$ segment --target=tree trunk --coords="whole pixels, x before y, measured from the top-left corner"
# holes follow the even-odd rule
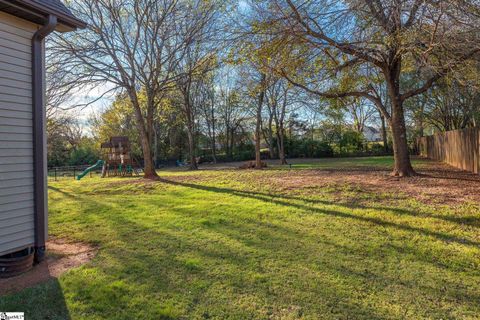
[[[144,178],[151,179],[157,179],[158,177],[155,168],[153,159],[153,155],[151,147],[151,142],[149,138],[152,134],[147,132],[144,118],[142,114],[141,109],[136,96],[136,92],[130,92],[130,99],[133,106],[136,119],[136,125],[139,132],[140,140],[143,154],[144,158]],[[147,126],[150,128],[153,126]]]
[[[280,161],[281,165],[285,165],[288,164],[286,160],[285,153],[285,135],[284,122],[287,104],[288,89],[284,91],[283,101],[282,105],[280,109],[280,114],[278,114],[277,110],[279,109],[275,108],[274,116],[275,124],[277,129],[276,133],[277,141],[278,154]]]
[[[155,125],[154,127],[154,149],[153,153],[154,165],[156,169],[158,166],[158,140],[157,129]]]
[[[155,169],[153,158],[151,151],[150,144],[147,138],[142,135],[141,137],[142,145],[142,149],[144,156],[144,178],[150,179],[154,179],[158,178],[158,176]]]
[[[215,141],[215,137],[214,126],[212,130],[212,125],[208,119],[207,122],[207,126],[208,138],[209,136],[211,150],[212,162],[214,163],[218,162],[216,160],[216,152]]]
[[[190,167],[189,165],[190,170],[197,170],[198,168],[195,153],[195,143],[194,130],[192,125],[188,125],[188,134],[187,132],[188,138],[189,149],[190,163]]]
[[[217,163],[216,154],[216,142],[215,135],[213,135],[212,138],[212,147],[211,145],[212,151],[212,160],[215,165]]]
[[[217,164],[216,153],[216,133],[215,118],[214,109],[212,106],[212,120],[211,129],[212,133],[211,137],[212,149],[212,157],[213,163]]]
[[[274,146],[273,129],[273,115],[270,113],[268,124],[267,135],[269,152],[270,158],[272,159],[276,158]]]
[[[383,142],[384,152],[387,153],[389,152],[388,140],[386,124],[385,117],[379,110],[380,115],[381,125],[382,138]]]
[[[227,155],[229,160],[233,160],[233,152],[235,140],[234,139],[235,129],[231,127],[230,127],[227,132],[227,137],[229,137],[229,139],[227,145]]]
[[[278,145],[279,157],[281,165],[283,165],[288,164],[285,157],[284,135],[284,130],[283,126],[280,126],[278,129],[277,135]]]
[[[393,176],[404,177],[412,176],[416,174],[411,164],[408,147],[403,102],[400,91],[400,75],[402,62],[401,59],[396,56],[397,51],[392,49],[391,54],[392,60],[385,72],[385,77],[387,86],[388,94],[390,98],[392,111],[391,112],[390,126],[392,131],[394,158],[394,168],[392,174]]]
[[[259,117],[259,113],[260,107],[258,107],[257,113],[257,117],[255,135],[255,167],[256,169],[260,169],[262,168],[261,157],[261,133]]]
[[[261,126],[262,116],[261,118],[263,102],[265,94],[265,81],[266,77],[263,73],[261,76],[261,81],[260,85],[261,87],[260,92],[258,98],[258,103],[256,115],[256,119],[255,142],[255,169],[262,169],[261,152]]]
[[[392,102],[392,116],[391,125],[393,140],[394,162],[394,169],[392,175],[400,177],[406,177],[416,175],[416,173],[413,168],[410,160],[407,139],[405,121],[403,107],[402,102],[397,99]]]
[[[417,122],[418,127],[417,128],[419,137],[423,137],[424,135],[424,115],[425,103],[422,101],[420,112],[418,115],[418,124]]]

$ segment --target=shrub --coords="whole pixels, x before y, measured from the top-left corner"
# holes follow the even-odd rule
[[[362,134],[356,131],[350,130],[343,132],[338,145],[348,153],[363,151],[364,147],[365,140]]]
[[[369,146],[368,154],[371,155],[384,155],[392,153],[388,151],[386,153],[384,146],[383,147],[383,143],[378,143],[371,143]]]
[[[285,144],[285,149],[287,157],[293,158],[302,157],[310,157],[314,158],[325,157],[329,157],[333,156],[333,150],[328,143],[311,139],[286,139]]]
[[[68,165],[86,165],[95,163],[100,157],[99,156],[99,152],[93,146],[89,145],[82,145],[77,148],[77,149],[71,151],[70,158],[68,161]]]
[[[303,141],[303,151],[307,157],[317,158],[322,157],[332,157],[333,155],[333,149],[328,143],[320,141],[316,141],[311,139],[308,139]]]

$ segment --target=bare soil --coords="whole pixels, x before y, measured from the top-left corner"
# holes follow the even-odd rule
[[[378,166],[336,166],[321,168],[315,168],[304,170],[279,170],[275,174],[265,175],[256,179],[265,179],[269,185],[275,185],[276,191],[283,191],[287,193],[309,189],[329,188],[338,190],[344,187],[347,189],[378,194],[393,193],[401,197],[416,199],[425,203],[439,205],[458,205],[466,203],[475,203],[480,204],[480,175],[460,170],[443,163],[424,159],[422,165],[415,167],[418,176],[405,178],[393,177],[390,168]],[[227,163],[229,164],[209,165],[206,169],[231,169],[240,163]],[[288,161],[292,163],[310,163],[312,159],[296,159]],[[345,194],[339,194],[339,198],[345,200]],[[274,161],[267,161],[271,164],[279,164]]]
[[[480,204],[480,176],[453,168],[445,164],[431,161],[428,166],[417,168],[418,176],[403,178],[393,177],[390,170],[376,167],[360,167],[356,168],[348,167],[336,169],[320,169],[296,171],[281,177],[281,189],[287,189],[333,187],[337,189],[342,186],[348,186],[349,189],[380,194],[385,193],[396,193],[400,198],[403,194],[406,198],[413,198],[426,203],[434,204],[457,205],[465,203],[475,203]]]
[[[76,268],[90,261],[97,254],[97,249],[89,245],[82,243],[73,243],[60,239],[50,239],[47,244],[47,256],[45,261],[33,267],[33,269],[26,273],[18,276],[6,279],[0,279],[0,296],[7,294],[18,292],[26,288],[31,287],[40,283],[45,282],[53,278],[57,278],[64,273],[71,269]]]

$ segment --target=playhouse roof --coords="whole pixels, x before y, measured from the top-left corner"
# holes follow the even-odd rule
[[[112,144],[123,143],[128,143],[129,141],[128,137],[126,136],[114,136],[112,137],[111,137],[110,141]]]
[[[105,143],[101,143],[101,148],[103,149],[112,148],[112,144],[109,142],[103,142]]]
[[[115,136],[110,138],[110,141],[102,143],[101,146],[101,148],[110,148],[119,147],[120,145],[120,143],[123,147],[127,147],[129,145],[129,141],[128,137],[124,136]]]

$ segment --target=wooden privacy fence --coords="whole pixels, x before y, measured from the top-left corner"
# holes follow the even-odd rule
[[[420,155],[428,158],[445,162],[455,167],[478,174],[480,173],[480,128],[466,128],[468,129],[450,131],[429,136],[418,138],[418,146]]]

